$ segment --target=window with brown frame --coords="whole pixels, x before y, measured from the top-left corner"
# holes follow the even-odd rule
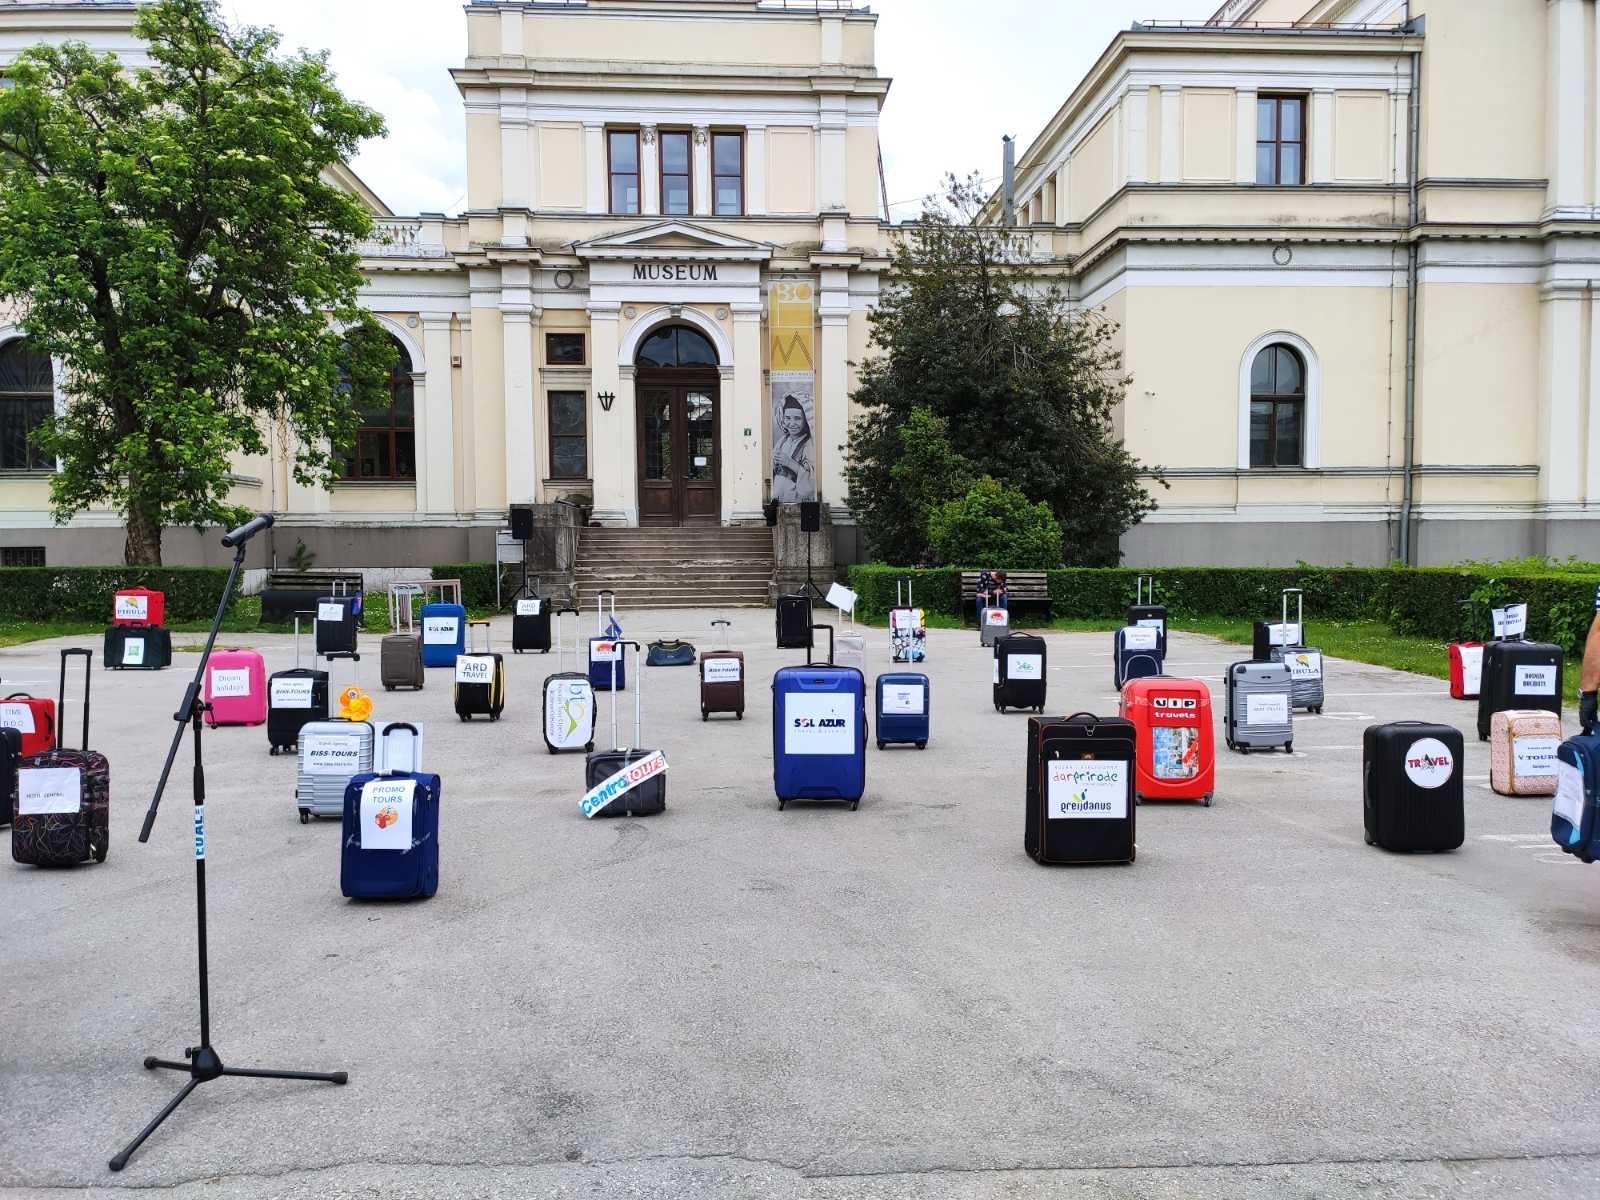
[[[585,335],[581,333],[553,333],[546,333],[546,364],[553,366],[582,366],[585,361]]]
[[[416,480],[414,387],[411,358],[402,344],[391,336],[391,341],[396,358],[387,382],[388,403],[362,412],[354,450],[345,454],[345,480],[349,482],[385,481],[412,481]]]
[[[640,213],[640,164],[639,135],[637,130],[612,130],[607,133],[610,212],[617,215],[636,215]]]
[[[1304,363],[1299,354],[1289,346],[1277,344],[1261,349],[1252,364],[1250,407],[1250,464],[1252,468],[1298,467],[1303,465],[1303,433],[1306,391]]]
[[[1304,183],[1306,138],[1304,96],[1259,96],[1257,104],[1257,150],[1256,183],[1260,185],[1297,186]]]
[[[719,132],[712,135],[712,158],[714,211],[716,215],[743,215],[743,134]]]
[[[692,214],[692,199],[691,134],[687,131],[662,131],[659,135],[660,161],[661,214],[672,216],[683,216]]]

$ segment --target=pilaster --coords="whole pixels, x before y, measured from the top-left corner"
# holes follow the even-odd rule
[[[590,322],[591,354],[591,385],[589,395],[588,422],[595,519],[607,525],[627,525],[630,506],[634,504],[636,495],[630,488],[635,476],[622,472],[621,427],[633,421],[632,396],[624,408],[618,364],[620,304],[590,303],[587,307]],[[610,412],[606,412],[600,400],[602,393],[616,397]]]
[[[1539,497],[1547,505],[1569,505],[1581,502],[1584,484],[1582,460],[1585,448],[1579,434],[1591,391],[1584,377],[1585,321],[1589,299],[1583,287],[1546,288],[1541,307],[1541,351],[1539,425],[1540,456]]]
[[[416,396],[417,421],[416,450],[418,465],[417,508],[423,512],[450,513],[456,511],[455,488],[455,413],[451,343],[451,319],[449,313],[425,313],[422,317],[426,368],[425,393]]]
[[[1147,181],[1149,150],[1148,144],[1149,124],[1149,103],[1150,89],[1146,86],[1130,88],[1124,102],[1124,116],[1126,128],[1124,141],[1125,163],[1125,179],[1131,183],[1142,183]]]
[[[585,123],[584,132],[586,187],[586,211],[591,214],[605,214],[609,207],[607,171],[607,152],[604,126],[599,123]]]
[[[842,446],[848,441],[849,302],[848,272],[844,270],[823,270],[819,309],[821,334],[818,352],[816,466],[820,497],[830,506],[830,511],[844,515],[846,492]]]
[[[1160,183],[1173,184],[1181,181],[1182,162],[1181,131],[1181,87],[1163,85],[1160,90]]]
[[[1577,99],[1588,95],[1587,58],[1584,5],[1581,0],[1547,0],[1548,55],[1546,73],[1547,168],[1549,176],[1548,207],[1553,210],[1577,210],[1587,206],[1586,105]]]
[[[747,128],[745,140],[745,212],[753,216],[767,215],[766,173],[766,127],[757,125]]]
[[[1254,184],[1256,178],[1255,161],[1256,157],[1257,93],[1256,89],[1239,89],[1236,94],[1236,151],[1235,182],[1243,184]]]
[[[502,187],[502,208],[522,209],[530,208],[533,194],[530,144],[530,130],[527,113],[527,92],[520,88],[501,88],[500,116]],[[508,233],[503,239],[506,245],[527,245],[526,234],[517,235]]]
[[[657,128],[653,125],[642,125],[640,131],[640,189],[642,214],[652,216],[661,215],[660,176],[660,151]]]
[[[1334,166],[1334,93],[1332,89],[1317,89],[1312,95],[1307,127],[1302,131],[1309,144],[1310,160],[1303,168],[1308,172],[1307,178],[1311,184],[1327,184],[1333,182]]]
[[[692,172],[692,211],[697,216],[710,215],[712,211],[711,198],[712,183],[709,127],[698,125],[693,128],[691,140]]]
[[[734,356],[731,395],[724,395],[721,409],[722,479],[722,514],[724,523],[759,519],[762,514],[764,470],[762,435],[767,417],[762,391],[761,303],[755,302],[732,305]]]
[[[507,504],[532,503],[538,499],[538,480],[542,478],[534,390],[534,336],[539,313],[533,305],[530,268],[523,266],[502,267],[501,313],[503,326],[504,386],[504,453]]]

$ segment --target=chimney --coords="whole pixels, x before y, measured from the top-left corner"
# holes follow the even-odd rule
[[[1007,134],[1003,139],[1002,225],[1006,227],[1013,227],[1016,223],[1015,196],[1015,152],[1014,139]]]

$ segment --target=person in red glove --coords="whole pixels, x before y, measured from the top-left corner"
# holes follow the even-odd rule
[[[1580,679],[1579,724],[1581,731],[1586,735],[1594,732],[1597,724],[1597,694],[1600,690],[1600,586],[1597,586],[1595,606],[1596,614],[1587,638]]]

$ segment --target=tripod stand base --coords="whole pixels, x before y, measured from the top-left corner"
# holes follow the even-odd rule
[[[142,1061],[146,1070],[160,1069],[182,1071],[190,1075],[190,1079],[152,1121],[120,1152],[109,1161],[109,1168],[114,1172],[122,1170],[136,1150],[182,1103],[200,1084],[223,1076],[326,1082],[342,1086],[349,1079],[346,1072],[319,1073],[226,1067],[210,1045],[185,1049],[186,1063],[148,1056]]]

